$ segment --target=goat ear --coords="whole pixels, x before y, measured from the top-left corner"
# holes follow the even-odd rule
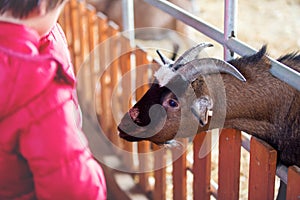
[[[191,111],[195,117],[196,117],[199,122],[200,126],[203,127],[208,123],[208,118],[210,114],[211,110],[213,107],[213,103],[212,99],[208,96],[203,96],[195,100],[194,101],[191,107]]]
[[[167,65],[165,64],[169,65],[174,63],[174,61],[165,56],[163,53],[158,50],[156,50],[156,51],[164,65]]]

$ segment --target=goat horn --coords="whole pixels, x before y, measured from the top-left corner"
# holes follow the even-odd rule
[[[175,61],[174,65],[173,65],[175,70],[179,69],[182,66],[191,61],[195,59],[204,48],[211,47],[214,45],[210,43],[201,43],[196,46],[193,47],[185,52]]]
[[[200,74],[204,75],[220,73],[225,73],[233,75],[235,77],[240,80],[244,82],[246,81],[245,77],[233,66],[230,64],[224,61],[212,58],[205,58],[201,59],[196,59],[187,63],[183,66],[177,71],[180,74],[187,80],[191,82],[195,80],[199,77]]]
[[[156,50],[156,51],[164,65],[167,64],[173,64],[174,62],[174,61],[165,56],[163,53],[158,50]]]

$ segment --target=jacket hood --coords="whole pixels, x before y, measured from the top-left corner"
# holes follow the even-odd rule
[[[47,40],[44,37],[42,43],[36,32],[21,25],[0,22],[0,30],[6,30],[0,33],[0,121],[7,116],[13,113],[36,97],[59,75],[69,83],[74,83],[74,78],[69,75],[65,71],[68,65],[64,58],[60,57],[59,54],[53,54],[50,52],[55,52],[55,41]]]

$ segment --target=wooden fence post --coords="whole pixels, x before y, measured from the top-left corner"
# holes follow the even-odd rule
[[[78,22],[74,22],[77,23],[79,22],[79,57],[77,65],[78,69],[80,67],[84,60],[88,50],[88,27],[87,12],[86,5],[84,1],[79,1],[78,4],[79,11]]]
[[[250,160],[249,183],[249,200],[263,199],[266,200],[274,200],[274,192],[275,178],[276,170],[277,152],[269,145],[263,141],[252,136],[250,144]]]
[[[287,194],[286,199],[289,200],[300,200],[300,168],[296,166],[290,166],[288,170],[288,179],[287,190]]]
[[[165,149],[161,149],[159,146],[155,145],[153,145],[153,150],[156,151],[160,151],[159,153],[155,153],[154,158],[154,166],[155,171],[154,172],[155,184],[153,192],[152,191],[153,200],[165,200],[166,198],[166,151]],[[161,169],[156,169],[159,168]]]
[[[101,86],[99,89],[99,100],[98,98],[99,106],[99,116],[105,116],[106,112],[105,108],[106,108],[104,103],[106,97],[104,96],[105,92],[105,88],[106,80],[105,75],[108,73],[104,73],[106,65],[106,51],[105,51],[103,42],[107,39],[107,28],[108,30],[107,22],[107,18],[103,13],[99,12],[97,14],[97,27],[96,29],[98,34],[97,41],[100,44],[97,50],[97,55],[95,55],[99,57],[99,74],[101,74],[102,75],[98,81],[99,81]],[[102,127],[105,127],[103,126],[105,123],[105,119],[100,118],[99,121],[100,122]]]
[[[219,140],[219,157],[218,186],[219,184],[218,191],[218,200],[226,200],[228,199],[233,200],[239,200],[239,189],[240,167],[241,141],[241,135],[240,131],[232,129],[222,129]]]
[[[136,100],[140,99],[145,93],[148,89],[148,72],[146,68],[142,67],[144,65],[149,63],[147,59],[147,54],[143,51],[141,49],[137,49],[135,50],[136,60],[136,67],[138,68],[136,72],[136,84],[138,85],[142,85],[142,87],[136,89]],[[140,163],[140,169],[145,170],[145,169],[149,169],[152,168],[148,166],[149,164],[149,157],[148,153],[147,155],[145,154],[149,152],[150,148],[150,143],[147,141],[140,141],[142,142],[138,142],[138,152],[144,154],[144,155],[139,157]],[[150,176],[149,172],[144,172],[146,173],[141,173],[139,176],[139,181],[142,188],[145,192],[149,192],[150,188],[149,181],[149,176]]]
[[[71,54],[74,67],[76,75],[79,69],[78,55],[80,54],[80,48],[79,29],[79,25],[78,21],[79,19],[79,15],[78,2],[75,0],[70,0],[70,7],[71,19],[70,23],[71,29],[71,35],[72,35],[71,39],[71,43],[70,45],[72,50],[72,54]]]
[[[209,200],[211,194],[210,190],[211,168],[211,154],[209,150],[209,153],[203,158],[199,158],[199,154],[200,150],[203,145],[204,139],[207,138],[208,140],[207,144],[208,146],[204,148],[211,148],[211,132],[201,132],[203,133],[198,133],[195,137],[193,143],[194,160],[193,169],[193,199],[196,200]]]
[[[81,26],[83,30],[86,29],[85,33],[79,33],[86,36],[81,36],[81,40],[85,40],[80,42],[82,48],[86,50],[81,51],[81,62],[79,63],[81,68],[78,78],[80,81],[80,86],[78,83],[79,89],[85,94],[80,97],[81,101],[86,104],[85,109],[88,113],[93,113],[95,108],[93,102],[94,92],[96,82],[95,81],[95,65],[96,57],[91,50],[95,45],[94,42],[94,29],[96,17],[95,15],[96,11],[93,6],[88,6],[81,2],[80,7],[81,12],[84,13],[86,20],[81,20],[82,24]],[[78,67],[77,69],[79,69],[79,65]]]
[[[183,147],[181,148],[172,148],[173,172],[172,170],[173,184],[173,199],[176,200],[182,200],[187,198],[187,161],[186,157],[187,153],[186,151],[187,141],[186,139],[176,139],[183,143]]]
[[[59,23],[64,31],[64,32],[66,36],[67,41],[70,52],[72,55],[72,48],[70,48],[71,40],[73,36],[72,37],[71,26],[71,19],[72,21],[71,14],[71,3],[67,3],[64,8],[63,12],[62,12],[60,17],[59,19]]]
[[[96,9],[90,5],[86,8],[88,8],[87,12],[88,20],[88,28],[89,50],[89,69],[91,80],[89,80],[91,83],[91,88],[93,89],[95,88],[96,80],[94,79],[98,78],[96,76],[97,73],[96,68],[96,59],[98,59],[93,51],[96,45],[95,33],[96,23],[96,18],[97,20],[96,13]],[[95,96],[91,96],[92,99]]]
[[[121,50],[122,54],[119,60],[120,60],[120,68],[122,79],[121,88],[122,86],[122,93],[120,98],[122,98],[121,105],[121,111],[125,114],[132,105],[131,88],[132,84],[131,83],[132,79],[131,72],[131,48],[129,44],[129,40],[127,38],[121,37]],[[134,165],[133,155],[131,154],[124,154],[123,160],[125,165],[130,169],[133,169]],[[122,140],[122,147],[125,151],[132,152],[133,152],[133,143],[128,141]]]
[[[108,41],[109,45],[109,54],[108,58],[111,63],[109,63],[109,72],[110,82],[109,86],[110,90],[110,100],[108,103],[110,107],[109,112],[109,118],[111,119],[109,133],[109,138],[111,142],[118,146],[119,146],[120,140],[120,139],[117,134],[117,126],[115,121],[113,117],[113,113],[114,109],[118,110],[120,105],[116,102],[117,104],[112,105],[113,98],[116,98],[113,95],[116,89],[115,87],[117,86],[118,80],[119,68],[119,64],[120,54],[119,56],[120,48],[120,41],[117,35],[118,35],[119,31],[119,26],[112,22],[109,22],[108,33],[109,37],[110,37]]]

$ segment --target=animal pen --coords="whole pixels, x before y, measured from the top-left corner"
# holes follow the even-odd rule
[[[279,177],[283,182],[287,183],[287,199],[300,199],[300,169],[296,166],[287,167],[277,163],[277,152],[270,146],[264,142],[254,137],[248,138],[245,134],[233,129],[222,129],[219,139],[219,157],[214,159],[209,151],[205,157],[199,157],[199,152],[202,144],[208,145],[212,139],[210,133],[197,134],[193,140],[181,139],[182,144],[189,146],[190,154],[184,149],[165,149],[148,142],[130,143],[122,140],[118,137],[114,113],[116,109],[122,110],[122,114],[126,112],[134,100],[141,98],[148,88],[148,84],[153,72],[158,66],[155,60],[150,60],[146,51],[136,46],[132,46],[130,39],[122,34],[116,24],[108,19],[104,14],[97,12],[95,8],[84,1],[70,0],[60,18],[60,22],[66,34],[73,61],[75,72],[78,76],[78,94],[84,117],[84,130],[87,135],[92,151],[103,167],[106,176],[109,195],[111,199],[188,199],[209,199],[213,196],[218,199],[239,199],[240,181],[241,147],[250,152],[248,188],[248,199],[274,199],[275,192],[275,176]],[[233,52],[243,56],[256,51],[234,38],[235,1],[225,0],[225,27],[224,34],[186,12],[164,0],[145,0],[146,2],[159,8],[222,44],[226,47],[224,53],[226,60],[230,58]],[[299,90],[300,83],[299,75],[271,58],[272,62],[272,73],[280,79],[286,81]],[[211,169],[212,160],[218,159],[218,165],[217,180],[212,180]],[[133,94],[129,94],[133,83],[140,86]],[[124,166],[123,169],[128,169],[129,173],[119,170],[119,166]],[[143,169],[152,169],[158,165],[164,166],[153,170],[140,170]],[[162,154],[151,154],[162,149]],[[173,163],[168,163],[173,154]],[[119,78],[126,76],[120,84]],[[189,176],[192,180],[187,183]],[[149,66],[146,70],[142,66]],[[187,158],[192,154],[192,159]],[[169,189],[171,194],[166,194]]]

